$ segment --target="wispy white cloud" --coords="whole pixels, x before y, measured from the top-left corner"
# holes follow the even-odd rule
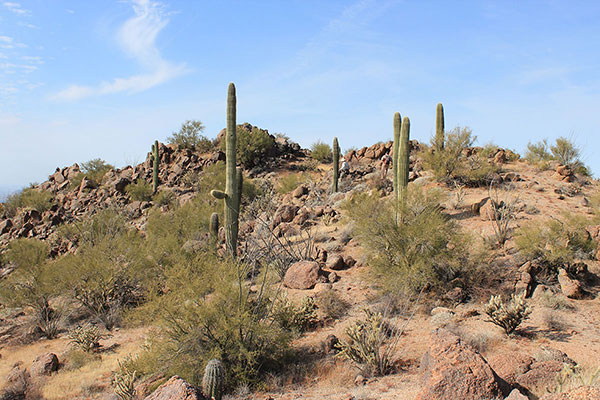
[[[183,74],[187,71],[185,65],[179,65],[171,63],[163,58],[155,43],[158,35],[169,22],[167,14],[162,3],[150,0],[132,0],[132,7],[135,15],[125,21],[116,34],[117,41],[124,54],[133,59],[144,69],[143,73],[124,78],[116,78],[111,81],[106,81],[93,86],[77,85],[71,85],[53,96],[54,99],[70,101],[92,96],[120,93],[134,93],[144,91],[163,83]]]
[[[18,15],[27,16],[31,15],[31,11],[23,8],[20,3],[14,2],[3,2],[2,5],[10,11]]]
[[[69,14],[75,14],[75,11],[71,9],[65,9],[65,12]]]

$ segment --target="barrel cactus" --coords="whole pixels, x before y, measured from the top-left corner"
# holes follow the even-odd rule
[[[221,361],[216,359],[213,359],[208,362],[206,366],[204,375],[202,383],[202,389],[204,396],[208,399],[221,400],[222,398],[223,387],[224,377],[224,370]]]
[[[444,114],[443,105],[438,102],[436,110],[436,128],[435,143],[435,147],[437,151],[442,151],[444,148],[445,137],[444,136],[445,125],[444,120]]]
[[[241,199],[242,177],[242,173],[241,168],[236,168],[236,145],[237,141],[236,128],[236,92],[234,83],[230,83],[228,88],[227,111],[226,146],[226,188],[224,192],[220,190],[212,190],[211,195],[216,198],[224,200],[224,223],[226,243],[227,250],[234,259],[237,255],[237,243],[239,223],[239,212]]]
[[[159,154],[159,144],[158,140],[156,140],[152,147],[152,151],[153,171],[153,193],[157,192],[159,180],[158,176],[159,172],[159,161],[160,163]]]
[[[339,164],[340,150],[337,137],[334,137],[333,144],[333,150],[332,148],[333,156],[333,175],[332,192],[337,192],[338,190],[339,168]]]

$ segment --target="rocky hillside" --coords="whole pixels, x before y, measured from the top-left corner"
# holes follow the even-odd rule
[[[400,295],[385,285],[398,277],[379,269],[388,254],[394,254],[394,264],[413,249],[393,240],[406,233],[393,230],[386,249],[374,251],[368,232],[377,232],[377,223],[385,224],[386,206],[394,197],[391,169],[385,178],[380,168],[381,157],[392,152],[393,142],[380,143],[346,153],[351,172],[341,177],[338,192],[331,193],[331,162],[316,162],[309,152],[284,137],[271,137],[276,144],[258,164],[244,169],[256,193],[252,201],[246,199],[240,226],[240,261],[250,268],[242,274],[249,298],[262,292],[261,272],[267,265],[275,271],[274,283],[284,306],[274,301],[272,307],[286,309],[268,322],[271,330],[283,313],[294,314],[285,324],[299,324],[282,336],[290,339],[288,352],[277,367],[260,376],[260,384],[242,384],[226,388],[230,399],[526,399],[600,399],[596,370],[600,365],[599,242],[600,228],[595,201],[599,183],[553,160],[546,169],[522,160],[508,149],[468,147],[460,155],[471,168],[459,178],[441,179],[428,158],[429,146],[410,141],[410,188],[423,188],[424,197],[410,203],[418,226],[418,216],[431,210],[433,224],[463,235],[443,244],[437,253],[427,253],[435,243],[425,240],[437,232],[410,231],[413,236],[424,235],[414,254],[432,254],[423,267],[426,283],[409,295]],[[79,293],[71,299],[66,292],[50,300],[50,310],[69,297],[69,314],[62,317],[56,334],[50,339],[34,327],[31,307],[3,306],[0,324],[0,382],[5,381],[3,398],[96,399],[191,399],[206,399],[199,385],[203,372],[181,368],[181,376],[173,376],[169,357],[149,361],[152,345],[169,319],[132,318],[107,329],[105,321],[89,310]],[[61,227],[91,218],[102,209],[117,210],[137,234],[127,239],[133,242],[155,235],[148,227],[152,218],[165,225],[181,217],[176,213],[208,193],[202,183],[212,168],[226,158],[222,150],[205,153],[159,144],[159,190],[173,194],[169,202],[155,196],[137,201],[131,186],[152,183],[152,154],[141,164],[107,171],[98,184],[82,176],[78,165],[57,169],[46,181],[29,190],[50,194],[43,211],[31,207],[5,211],[0,222],[0,247],[6,252],[12,243],[24,238],[40,239],[50,245],[50,266],[60,265],[66,254],[84,258],[78,243],[61,233]],[[160,315],[160,310],[189,313],[219,299],[222,288],[212,287],[191,309],[186,284],[186,280],[206,290],[189,272],[213,255],[208,250],[216,240],[218,258],[225,253],[223,228],[215,240],[199,227],[190,235],[181,234],[181,242],[146,246],[144,256],[123,261],[124,266],[141,262],[151,280],[164,279],[141,299],[122,306],[126,311]],[[365,346],[375,340],[377,365],[347,356],[352,335]],[[88,351],[78,351],[73,332],[85,322],[97,327],[101,333]],[[518,296],[514,303],[502,302],[504,313],[490,311],[490,295]],[[427,268],[438,262],[438,253],[451,258],[440,261],[452,273],[437,275]],[[207,312],[187,326],[177,325],[183,332],[212,318],[211,323],[223,323]],[[3,276],[9,277],[20,270],[11,262],[3,263]],[[183,353],[205,337],[195,337],[179,350]],[[179,263],[186,267],[170,276],[166,274]],[[234,305],[227,303],[224,313],[234,313]],[[407,273],[405,281],[424,279]],[[130,389],[129,395],[119,388],[119,382]],[[484,180],[476,173],[486,167]],[[242,128],[251,133],[254,127],[248,124]],[[225,371],[230,380],[240,376]],[[222,204],[209,199],[212,208]],[[154,296],[165,300],[154,305]]]

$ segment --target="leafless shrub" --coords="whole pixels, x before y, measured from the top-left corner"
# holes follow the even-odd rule
[[[458,209],[462,206],[465,194],[465,186],[455,181],[454,184],[456,190],[454,193],[454,195],[451,200],[451,204],[454,209]]]
[[[492,224],[496,241],[501,247],[509,239],[512,225],[516,218],[519,209],[518,206],[520,200],[519,195],[516,190],[516,186],[512,183],[507,183],[503,185],[496,185],[493,179],[489,186],[489,195],[492,206],[493,212]]]

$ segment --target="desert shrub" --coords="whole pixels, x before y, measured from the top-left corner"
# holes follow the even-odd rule
[[[303,174],[291,173],[290,174],[284,175],[279,178],[277,188],[277,192],[282,194],[286,194],[294,190],[305,180],[305,176]]]
[[[502,247],[508,239],[511,234],[513,224],[516,219],[519,208],[519,194],[515,185],[511,183],[496,184],[493,179],[489,186],[489,201],[491,202],[493,214],[491,220],[494,232],[495,243]]]
[[[4,305],[19,307],[30,307],[33,311],[34,323],[47,337],[52,338],[57,334],[57,320],[60,316],[54,308],[50,306],[50,300],[60,293],[53,281],[52,275],[53,265],[48,261],[49,247],[47,243],[36,239],[18,239],[10,242],[6,255],[7,261],[15,265],[15,270],[4,279],[0,281],[0,299]]]
[[[479,153],[482,157],[486,158],[490,158],[494,156],[497,152],[499,148],[498,146],[490,142],[490,143],[485,144],[479,151]]]
[[[435,138],[432,138],[432,143],[431,147],[426,147],[422,153],[422,157],[424,161],[425,168],[431,170],[438,181],[449,183],[455,181],[459,183],[471,186],[476,186],[488,183],[495,172],[498,172],[499,167],[492,163],[488,162],[487,157],[477,153],[470,154],[470,150],[476,140],[476,136],[472,135],[471,129],[467,127],[457,127],[446,133],[445,148],[441,151],[434,151]]]
[[[160,207],[161,206],[170,205],[175,201],[176,197],[174,193],[172,191],[168,190],[161,190],[153,196],[152,199],[155,204]]]
[[[594,241],[590,239],[585,227],[590,222],[583,216],[568,214],[563,214],[561,219],[552,218],[546,221],[534,221],[520,227],[515,236],[515,242],[521,254],[529,260],[537,259],[547,266],[558,267],[571,263],[577,259],[591,259],[596,245]]]
[[[150,201],[152,198],[152,185],[142,180],[136,181],[138,182],[127,185],[125,189],[127,193],[128,193],[132,200],[137,201]]]
[[[218,259],[210,254],[202,254],[167,269],[165,286],[169,288],[177,288],[157,298],[146,306],[143,314],[155,316],[161,334],[148,350],[150,356],[140,355],[147,363],[152,360],[158,363],[155,368],[168,374],[177,374],[194,384],[200,384],[204,365],[214,357],[223,361],[226,376],[225,383],[229,390],[243,383],[254,384],[267,372],[281,366],[292,336],[275,321],[266,287],[261,283],[270,282],[269,278],[257,277],[258,291],[250,290],[251,282],[244,282],[244,277],[248,276],[248,270],[241,265]]]
[[[104,176],[109,170],[114,169],[114,166],[110,165],[100,158],[97,158],[81,163],[81,170],[84,175],[96,186],[101,184]]]
[[[62,290],[80,303],[92,316],[100,321],[110,330],[120,322],[121,312],[125,309],[138,304],[143,298],[146,287],[154,284],[158,275],[156,262],[148,256],[143,238],[134,230],[128,230],[122,217],[114,211],[106,210],[96,215],[63,230],[63,234],[69,235],[79,241],[79,248],[75,254],[68,254],[56,261],[54,271],[56,283]]]
[[[577,172],[586,175],[590,175],[589,170],[580,159],[581,151],[573,142],[573,141],[564,137],[558,137],[554,145],[550,147],[554,159],[556,159],[559,163],[570,167]]]
[[[525,160],[534,165],[541,165],[546,164],[554,159],[550,151],[549,145],[547,139],[543,139],[543,140],[536,143],[529,142],[527,145],[527,149],[525,155]]]
[[[97,326],[89,324],[83,326],[79,326],[69,331],[68,335],[70,340],[70,344],[76,348],[80,350],[88,353],[100,347],[99,341],[106,338],[107,336],[101,333]]]
[[[275,139],[265,130],[253,126],[249,132],[244,125],[238,125],[237,130],[237,143],[236,148],[238,161],[247,168],[252,168],[260,164],[265,158],[273,156],[276,149]],[[226,141],[222,140],[221,145],[222,149],[225,149]]]
[[[176,145],[180,148],[185,148],[197,150],[201,152],[206,152],[211,151],[214,146],[211,140],[201,134],[205,128],[200,120],[188,120],[182,123],[180,130],[178,132],[174,132],[171,136],[167,138],[167,143]]]
[[[465,274],[468,270],[469,261],[464,236],[460,233],[456,223],[442,215],[439,206],[441,195],[438,191],[428,190],[416,185],[409,185],[406,203],[399,212],[390,201],[380,200],[379,196],[362,193],[354,196],[343,206],[351,219],[355,221],[354,236],[366,248],[374,278],[385,292],[409,294],[413,292],[418,292],[427,285],[432,291],[444,289],[449,281]]]
[[[50,208],[52,204],[52,193],[32,187],[29,187],[17,193],[8,196],[6,202],[4,203],[4,207],[9,217],[14,217],[19,209],[29,208],[34,209],[40,212],[43,212]]]
[[[274,303],[273,308],[273,312],[274,318],[282,328],[298,332],[303,332],[312,328],[318,323],[317,311],[317,306],[313,298],[308,296],[304,297],[300,305],[294,304],[287,296],[283,295],[278,298]]]
[[[332,161],[332,150],[330,145],[319,140],[311,145],[310,150],[311,148],[311,157],[316,160],[322,163],[327,163]]]
[[[556,374],[555,383],[553,387],[546,388],[547,392],[552,393],[563,393],[568,392],[578,387],[585,386],[595,386],[597,381],[600,376],[600,367],[596,368],[585,368],[579,365],[574,365],[567,363],[563,363],[563,368],[557,376]]]
[[[500,296],[492,296],[483,311],[489,316],[489,321],[504,329],[504,330],[507,335],[511,335],[522,322],[527,318],[531,311],[527,306],[525,299],[526,292],[524,292],[516,296],[513,294],[510,301],[508,302],[503,301]]]
[[[333,320],[337,320],[344,316],[350,305],[340,297],[335,290],[327,290],[318,294],[316,302],[317,302],[317,306],[326,319]]]
[[[337,356],[349,360],[353,363],[364,373],[368,375],[383,375],[392,371],[393,365],[393,356],[396,351],[401,332],[394,329],[383,315],[383,314],[370,311],[365,309],[363,318],[356,321],[347,327],[345,331],[347,339],[341,340],[338,346],[340,351]]]

